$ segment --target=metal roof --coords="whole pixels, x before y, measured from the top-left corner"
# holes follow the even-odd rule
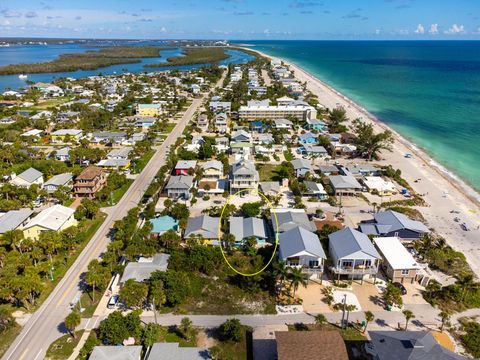
[[[418,221],[412,220],[405,215],[391,210],[386,211],[377,213],[374,216],[376,223],[380,225],[390,225],[389,231],[395,231],[399,230],[406,229],[422,233],[430,231],[423,223]]]
[[[24,228],[27,229],[37,225],[44,228],[55,231],[59,230],[75,212],[75,210],[58,204],[50,207],[42,211],[38,214],[26,224]]]
[[[43,174],[39,171],[31,167],[20,174],[17,176],[27,182],[32,183],[35,181],[39,178],[43,176]]]
[[[179,343],[154,343],[146,359],[147,360],[204,360],[211,359],[211,356],[209,350],[205,348],[191,347],[179,347]]]
[[[44,183],[44,187],[49,186],[61,186],[69,183],[73,178],[73,174],[69,173],[62,173],[64,174],[59,174],[54,176]]]
[[[251,218],[234,217],[230,217],[230,233],[234,236],[236,241],[239,242],[246,238],[250,237],[254,237],[262,239],[267,239],[265,221],[262,219],[250,217]]]
[[[33,210],[24,208],[26,209],[12,210],[7,212],[0,217],[0,235],[10,230],[14,230],[18,227],[33,214]]]
[[[193,176],[171,176],[168,183],[165,188],[166,189],[184,189],[188,190],[189,189],[193,186],[193,182],[194,178]]]
[[[185,238],[189,237],[193,235],[200,235],[206,239],[218,239],[218,230],[219,218],[211,217],[207,215],[202,215],[197,217],[189,218],[187,226],[185,233]]]
[[[301,227],[295,227],[279,235],[279,243],[281,255],[285,259],[289,257],[294,256],[304,251],[314,256],[326,259],[326,256],[319,239],[316,234]]]
[[[142,346],[95,346],[92,353],[89,357],[90,360],[140,360],[141,356]]]
[[[368,237],[368,236],[350,227],[346,227],[329,235],[329,245],[336,255],[337,259],[352,257],[364,259],[365,257],[375,259],[379,259],[380,257],[374,246]],[[359,252],[364,254],[358,254]]]
[[[311,224],[304,210],[302,209],[272,209],[271,219],[273,228],[276,232],[276,225],[274,213],[276,214],[276,218],[278,222],[278,232],[282,232],[287,231],[295,227],[300,226],[310,231],[315,231],[316,228]]]
[[[133,278],[135,281],[142,282],[150,278],[151,274],[156,271],[166,271],[168,266],[168,262],[170,255],[161,253],[159,253],[152,258],[142,259],[137,262],[129,262],[125,268],[122,276],[120,282],[123,283]]]

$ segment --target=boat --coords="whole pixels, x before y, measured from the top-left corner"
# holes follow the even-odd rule
[[[20,74],[19,77],[19,79],[27,79],[28,76],[24,74]]]

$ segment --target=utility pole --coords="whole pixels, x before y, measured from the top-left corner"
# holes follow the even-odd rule
[[[341,326],[343,330],[344,327],[345,314],[346,300],[347,294],[344,294],[344,299],[342,301],[343,306],[342,307],[342,317]]]
[[[158,324],[157,317],[157,315],[155,303],[155,298],[153,298],[152,301],[153,309],[155,320],[155,324]]]

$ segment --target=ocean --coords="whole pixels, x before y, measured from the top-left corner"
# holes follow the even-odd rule
[[[478,191],[480,190],[480,41],[242,41],[246,46],[263,52],[271,56],[283,58],[303,68],[321,80],[330,85],[356,102],[417,146],[425,150],[432,158],[451,172],[461,178]]]

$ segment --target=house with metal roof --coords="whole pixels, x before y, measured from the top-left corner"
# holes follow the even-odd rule
[[[55,159],[61,161],[65,162],[70,160],[70,155],[69,153],[71,149],[70,147],[63,147],[55,152]]]
[[[64,174],[59,174],[54,176],[45,182],[43,187],[47,190],[48,193],[52,193],[56,191],[61,187],[73,188],[73,174],[71,173],[62,173]]]
[[[359,230],[363,233],[367,235],[384,236],[389,237],[393,236],[398,237],[403,241],[413,241],[419,239],[424,234],[429,232],[429,229],[422,222],[411,219],[404,214],[391,210],[384,211],[374,214],[374,219],[361,222],[359,225]]]
[[[0,214],[0,235],[6,232],[10,231],[15,230],[25,225],[29,220],[33,214],[33,210],[25,208],[24,209],[14,210],[9,211],[5,213]]]
[[[314,118],[310,119],[307,119],[306,122],[306,126],[305,126],[307,129],[321,131],[326,127],[326,123],[318,119]]]
[[[79,141],[83,135],[83,131],[78,129],[60,129],[51,133],[51,142],[54,143],[62,143],[66,142]]]
[[[241,160],[233,164],[231,168],[230,179],[231,179],[230,188],[231,193],[235,193],[241,190],[245,190],[246,193],[249,190],[258,188],[259,180],[259,174],[253,162],[245,159],[241,159]]]
[[[165,189],[169,198],[173,198],[177,199],[179,198],[190,199],[190,192],[193,187],[194,183],[194,176],[186,176],[180,175],[182,176],[171,176],[168,183],[165,187]]]
[[[362,190],[362,185],[351,175],[333,175],[328,177],[329,180],[334,191],[335,195],[354,195],[358,192]]]
[[[186,229],[184,235],[185,238],[196,237],[207,240],[205,244],[218,245],[218,236],[219,218],[211,217],[207,215],[202,215],[195,217],[189,218]]]
[[[9,182],[13,185],[21,187],[25,187],[27,188],[35,184],[41,187],[44,182],[43,173],[31,167],[18,175],[12,174],[12,178]]]
[[[24,237],[37,240],[42,232],[49,231],[53,231],[60,232],[72,226],[76,226],[78,222],[74,217],[75,210],[61,205],[57,204],[43,210],[33,218],[23,227]]]
[[[269,182],[260,182],[259,185],[261,192],[266,195],[275,195],[279,194],[280,190],[280,185],[278,181],[273,181]]]
[[[131,147],[121,147],[123,148],[115,149],[111,150],[107,155],[107,159],[116,159],[114,160],[120,159],[124,160],[128,159],[130,154],[133,150],[133,148]]]
[[[133,279],[138,282],[142,282],[149,279],[152,273],[156,271],[166,271],[168,266],[168,262],[170,255],[161,253],[159,253],[149,258],[140,257],[137,262],[129,262],[126,266],[119,283],[123,284],[130,279]]]
[[[176,175],[188,175],[188,173],[190,169],[195,170],[197,163],[195,160],[179,160],[176,165],[174,170]]]
[[[421,331],[368,331],[369,335],[371,339],[370,343],[375,360],[466,360],[467,358],[451,351],[440,345],[433,336],[431,332]]]
[[[303,146],[299,148],[299,152],[304,155],[311,156],[309,157],[323,158],[329,156],[328,152],[323,146],[311,144],[304,144]]]
[[[376,277],[381,257],[368,237],[364,234],[350,227],[346,227],[329,235],[329,252],[333,265],[329,268],[338,278],[342,277],[346,277],[350,279],[359,279],[363,280],[366,275]]]
[[[310,160],[302,159],[296,159],[291,161],[297,177],[303,177],[308,172],[312,173],[313,169],[312,164]]]
[[[302,227],[295,227],[278,235],[279,253],[279,258],[286,263],[287,266],[296,267],[301,267],[306,273],[311,274],[315,273],[321,278],[323,271],[324,260],[327,258],[317,235],[313,232],[307,230]]]
[[[212,358],[208,349],[207,348],[191,347],[180,347],[178,343],[154,343],[150,350],[146,355],[145,360],[207,360]]]
[[[306,192],[302,195],[306,196],[318,198],[318,199],[323,200],[328,198],[328,195],[324,188],[322,184],[312,181],[302,181],[306,188]]]
[[[284,209],[278,208],[271,210],[271,220],[273,229],[277,232],[277,221],[278,223],[278,233],[284,232],[296,227],[302,227],[305,229],[313,232],[316,231],[316,227],[311,223],[304,209]]]
[[[243,244],[247,238],[255,238],[258,246],[264,246],[268,238],[268,234],[266,225],[264,220],[262,219],[251,217],[247,218],[239,217],[235,217],[233,216],[229,218],[230,224],[230,232],[235,238],[235,245],[239,246]]]
[[[289,130],[292,129],[293,125],[293,122],[287,119],[274,119],[273,122],[273,127],[278,130],[283,129]]]
[[[203,178],[206,179],[219,179],[223,177],[223,164],[221,161],[215,160],[209,160],[200,167],[203,169]]]
[[[90,356],[89,355],[89,360],[141,360],[142,346],[95,346]]]

